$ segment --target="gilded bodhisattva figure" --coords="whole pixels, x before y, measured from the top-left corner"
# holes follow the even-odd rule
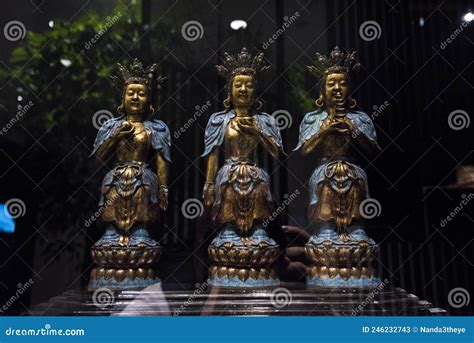
[[[155,64],[147,68],[143,67],[142,63],[135,59],[129,69],[118,64],[119,75],[114,78],[123,90],[122,102],[118,109],[120,116],[107,121],[101,126],[94,144],[92,153],[104,161],[109,158],[115,161],[113,169],[107,173],[102,183],[99,205],[100,222],[105,228],[105,232],[101,239],[92,246],[92,257],[95,265],[91,273],[89,288],[105,287],[112,288],[125,288],[144,287],[160,281],[156,274],[156,264],[160,255],[160,246],[150,235],[151,225],[158,221],[160,210],[165,211],[168,205],[168,165],[170,161],[170,133],[165,123],[158,119],[148,120],[154,111],[153,104],[161,79]],[[149,168],[148,161],[156,159],[156,173]]]
[[[328,57],[317,54],[315,64],[307,68],[319,79],[319,96],[316,102],[317,110],[306,114],[300,126],[299,142],[295,150],[299,150],[305,155],[312,153],[316,156],[317,166],[309,180],[310,202],[308,209],[308,220],[316,225],[317,231],[306,245],[306,253],[312,263],[307,280],[308,285],[326,287],[370,287],[380,283],[373,264],[374,255],[379,247],[366,235],[364,223],[364,200],[369,199],[367,176],[364,170],[356,164],[356,152],[368,153],[378,148],[375,129],[372,121],[366,113],[355,110],[356,102],[351,96],[351,73],[359,67],[355,52],[345,54],[337,46]]]
[[[211,208],[213,224],[219,231],[208,250],[211,263],[209,270],[209,284],[214,285],[236,287],[257,287],[278,285],[279,281],[272,264],[278,255],[279,248],[276,242],[269,236],[263,223],[272,213],[274,206],[269,186],[269,175],[258,166],[255,153],[259,144],[276,158],[283,149],[281,137],[274,118],[268,114],[260,111],[262,104],[258,97],[259,75],[268,68],[264,63],[263,53],[252,57],[244,47],[235,57],[225,53],[224,64],[217,66],[218,73],[227,80],[228,96],[224,102],[225,110],[211,115],[205,133],[205,150],[203,155],[208,157],[206,179],[203,194],[205,205]],[[221,151],[224,156],[224,164],[219,169],[219,155]]]

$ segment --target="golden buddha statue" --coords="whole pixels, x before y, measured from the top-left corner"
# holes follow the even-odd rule
[[[228,83],[228,98],[224,101],[225,111],[215,113],[210,117],[205,134],[205,150],[203,156],[208,156],[206,179],[203,195],[205,205],[211,208],[213,224],[219,231],[208,250],[212,264],[209,270],[209,283],[213,285],[235,287],[257,287],[278,285],[279,281],[272,265],[279,251],[277,243],[269,237],[263,222],[271,215],[274,206],[269,186],[269,175],[257,165],[255,150],[259,144],[276,158],[283,150],[281,137],[274,118],[268,114],[260,111],[262,104],[258,97],[259,75],[268,68],[263,62],[263,54],[252,57],[244,47],[236,57],[225,54],[224,64],[216,67],[219,73]],[[221,150],[224,156],[224,164],[219,168],[219,156]]]
[[[117,108],[121,116],[106,121],[99,130],[92,153],[104,160],[112,157],[115,161],[114,167],[105,177],[102,184],[99,204],[100,222],[105,228],[105,232],[101,239],[92,247],[92,256],[96,265],[92,270],[89,288],[105,287],[114,288],[124,288],[145,287],[160,280],[155,273],[155,267],[160,255],[160,246],[150,235],[150,225],[158,220],[160,210],[165,211],[168,205],[168,165],[170,161],[170,133],[165,123],[157,119],[147,120],[154,112],[152,105],[159,85],[162,79],[158,74],[156,64],[144,69],[142,63],[135,59],[129,69],[118,64],[120,75],[114,78],[123,87],[122,104]],[[157,174],[150,169],[147,163],[152,157],[156,157]]]
[[[332,287],[370,287],[380,283],[372,264],[374,255],[378,247],[365,233],[363,201],[369,198],[367,176],[364,170],[356,164],[356,151],[368,153],[378,148],[375,129],[372,121],[366,113],[355,111],[356,103],[351,96],[351,73],[359,67],[355,52],[345,54],[337,46],[328,57],[317,54],[315,65],[307,67],[319,80],[319,96],[316,102],[317,110],[306,114],[300,126],[300,135],[299,142],[295,150],[300,150],[305,155],[315,152],[318,164],[309,181],[310,195],[310,202],[308,210],[308,220],[316,225],[318,231],[310,239],[306,246],[307,255],[313,264],[306,283],[311,286]]]

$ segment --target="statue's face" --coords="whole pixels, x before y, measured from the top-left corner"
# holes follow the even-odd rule
[[[255,81],[254,76],[248,75],[236,75],[233,80],[231,90],[231,99],[234,106],[248,106],[254,101],[255,97]]]
[[[324,98],[325,102],[329,105],[342,104],[346,102],[349,92],[347,74],[343,73],[334,73],[326,76],[325,85],[325,89]]]
[[[149,97],[147,89],[145,85],[139,84],[130,84],[126,86],[123,102],[124,108],[127,114],[139,114],[145,112],[149,103]]]

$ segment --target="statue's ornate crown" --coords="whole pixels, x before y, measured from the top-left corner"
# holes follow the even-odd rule
[[[336,72],[346,73],[350,74],[359,68],[360,64],[357,60],[357,54],[355,51],[346,53],[342,52],[337,45],[332,51],[329,56],[330,57],[316,53],[316,59],[313,65],[307,67],[310,72],[318,78],[321,78],[325,75]]]
[[[112,80],[118,84],[119,86],[123,86],[134,83],[142,84],[148,87],[152,91],[160,87],[161,83],[166,79],[160,76],[158,70],[158,65],[154,64],[144,69],[142,62],[135,58],[131,64],[129,69],[118,62],[116,65],[118,70],[118,75],[112,76]]]
[[[228,52],[224,53],[224,60],[222,65],[217,65],[216,68],[219,75],[228,80],[232,77],[241,73],[253,75],[257,77],[263,72],[269,69],[269,66],[265,64],[264,59],[264,54],[260,53],[253,57],[249,54],[245,46],[235,57],[227,53]]]

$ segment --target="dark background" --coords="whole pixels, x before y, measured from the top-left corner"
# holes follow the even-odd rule
[[[32,291],[20,298],[10,309],[20,310],[68,290],[86,285],[90,266],[88,250],[101,233],[95,227],[85,228],[83,222],[93,214],[98,199],[100,183],[108,168],[98,161],[87,158],[97,131],[92,124],[93,113],[105,109],[114,112],[120,100],[120,91],[108,80],[111,65],[138,57],[146,63],[157,62],[167,79],[157,105],[157,116],[166,122],[173,134],[209,100],[213,106],[178,138],[173,137],[169,208],[166,226],[156,230],[164,247],[161,277],[164,282],[183,284],[202,280],[206,262],[202,254],[207,242],[195,238],[199,220],[188,220],[181,215],[181,205],[188,198],[199,198],[204,180],[205,161],[199,157],[203,149],[203,130],[211,113],[221,109],[225,95],[224,82],[217,77],[214,67],[225,50],[234,53],[245,45],[252,52],[263,51],[273,69],[263,86],[264,110],[269,113],[284,109],[291,114],[292,126],[282,131],[287,156],[276,161],[261,153],[262,163],[271,175],[272,186],[277,202],[297,189],[302,192],[278,222],[306,227],[307,182],[315,165],[311,158],[304,159],[291,152],[297,143],[298,125],[305,113],[314,109],[312,102],[317,96],[316,81],[304,70],[318,52],[326,54],[336,45],[346,50],[357,49],[363,70],[355,77],[355,97],[361,110],[371,114],[384,103],[389,105],[374,118],[382,152],[361,158],[360,163],[368,173],[371,196],[382,204],[381,215],[368,223],[371,236],[382,245],[381,270],[391,282],[455,314],[471,314],[469,305],[458,310],[448,305],[448,292],[459,286],[472,293],[473,225],[474,212],[472,202],[444,227],[439,224],[460,203],[462,195],[474,190],[454,187],[457,169],[473,163],[473,124],[462,130],[452,130],[448,124],[448,115],[455,110],[463,110],[473,117],[473,47],[472,22],[443,50],[440,45],[461,26],[463,15],[474,9],[468,1],[216,1],[35,1],[19,1],[5,3],[0,22],[2,27],[11,20],[20,20],[30,32],[23,40],[11,42],[1,37],[0,60],[3,80],[0,92],[0,123],[7,123],[15,114],[18,106],[32,100],[35,106],[1,137],[0,201],[18,197],[26,204],[26,213],[18,220],[15,235],[1,235],[0,294],[6,299],[16,292],[17,284],[33,279]],[[180,28],[190,20],[197,20],[204,29],[201,40],[184,40]],[[361,38],[359,28],[365,21],[377,21],[381,30],[379,39],[368,41]],[[122,15],[89,50],[83,46],[118,10]],[[267,50],[263,45],[297,10],[299,16]],[[244,19],[248,25],[245,30],[233,31],[228,24],[234,19]],[[59,62],[67,58],[72,64],[66,67]]]

